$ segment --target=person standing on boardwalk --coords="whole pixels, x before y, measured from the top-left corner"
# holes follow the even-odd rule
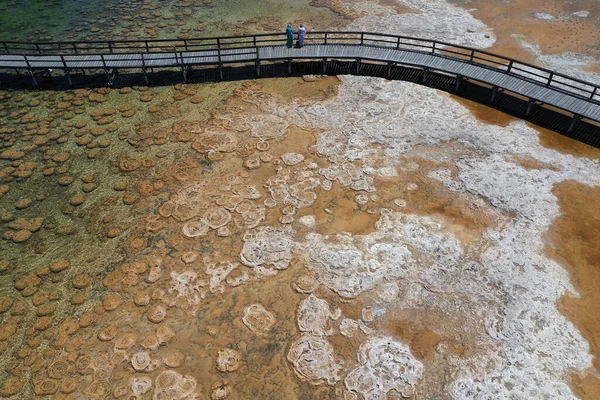
[[[306,33],[306,29],[303,24],[300,24],[298,31],[298,47],[303,47]]]
[[[287,41],[287,47],[290,48],[293,46],[294,36],[294,32],[292,26],[289,24],[288,24],[286,29]]]

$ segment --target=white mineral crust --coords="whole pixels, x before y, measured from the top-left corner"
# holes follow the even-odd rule
[[[346,388],[351,391],[361,394],[365,400],[384,400],[388,392],[393,389],[401,393],[412,393],[411,389],[422,376],[423,368],[422,363],[415,359],[407,346],[390,338],[384,337],[375,337],[361,344],[357,356],[359,366],[348,374],[344,381]]]

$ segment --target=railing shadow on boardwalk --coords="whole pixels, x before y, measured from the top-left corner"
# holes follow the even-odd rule
[[[488,106],[518,118],[526,120],[536,125],[569,137],[600,149],[600,126],[587,121],[578,121],[574,127],[572,117],[554,109],[535,104],[528,110],[529,104],[527,99],[519,97],[507,92],[494,92],[494,88],[469,81],[457,82],[456,77],[440,73],[430,72],[427,81],[423,83],[421,69],[402,66],[394,66],[389,76],[388,66],[384,64],[364,64],[358,75],[405,81],[423,85],[448,92],[454,95]],[[210,67],[195,70],[188,78],[188,83],[201,83],[257,79],[255,66],[242,65],[238,66],[232,65],[224,68]],[[321,62],[300,61],[292,64],[291,71],[287,62],[270,63],[261,65],[261,78],[281,78],[323,74]],[[97,88],[106,86],[106,80],[103,71],[96,74],[74,75],[73,79],[76,87]],[[161,70],[154,73],[151,82],[152,87],[172,85],[181,81],[181,73],[177,70]],[[40,77],[38,89],[65,90],[73,89],[64,75]],[[354,61],[329,61],[326,75],[357,75]],[[4,90],[31,90],[31,83],[27,75],[15,78],[14,74],[0,75],[0,80],[10,78],[4,86]],[[139,86],[147,85],[143,73],[128,73],[117,76],[114,87]]]

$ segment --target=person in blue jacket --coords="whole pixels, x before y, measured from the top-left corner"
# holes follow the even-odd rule
[[[289,24],[288,24],[286,29],[287,41],[287,47],[289,48],[293,47],[294,36],[294,32],[292,26]]]

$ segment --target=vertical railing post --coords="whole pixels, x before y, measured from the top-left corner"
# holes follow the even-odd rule
[[[398,50],[400,47],[400,39],[401,41],[400,37],[397,37],[396,49]]]
[[[328,32],[325,32],[324,35],[324,43],[322,44],[327,45],[328,41]]]
[[[598,87],[594,87],[594,89],[591,94],[590,99],[590,100],[594,100],[593,99],[598,89]]]
[[[256,35],[253,35],[253,46],[256,47],[257,45],[257,39]]]
[[[258,77],[260,77],[260,57],[259,50],[256,46],[255,48],[256,54],[256,62],[255,60],[256,66],[256,72]]]
[[[145,47],[147,52],[149,52],[149,46],[148,41],[145,41]]]
[[[187,52],[188,48],[188,44],[186,39],[184,39],[184,47],[186,50]]]
[[[108,41],[108,45],[109,53],[113,54],[111,53],[113,53],[112,42],[110,41]]]
[[[362,46],[364,43],[364,33],[361,33],[360,36],[360,45]]]
[[[40,53],[41,53],[41,51],[40,47],[38,43],[34,44],[36,45],[37,52]]]
[[[221,51],[221,45],[220,38],[217,38],[217,45],[218,57],[218,61],[219,69],[220,79],[223,80],[223,69]]]
[[[77,49],[77,45],[74,41],[72,44],[72,45],[74,53],[76,54],[78,53]]]
[[[435,54],[436,47],[436,43],[437,42],[433,41],[431,53],[432,55]]]
[[[508,65],[506,72],[509,73],[510,73],[511,70],[513,65],[514,60],[511,59]]]
[[[548,87],[552,83],[553,75],[554,77],[554,72],[550,72],[550,74],[548,78],[548,80],[546,84]]]
[[[6,42],[3,42],[3,46],[6,52],[6,53],[10,53],[9,50],[8,46]]]
[[[475,50],[473,49],[472,48],[469,60],[470,63],[472,63],[474,58]]]

